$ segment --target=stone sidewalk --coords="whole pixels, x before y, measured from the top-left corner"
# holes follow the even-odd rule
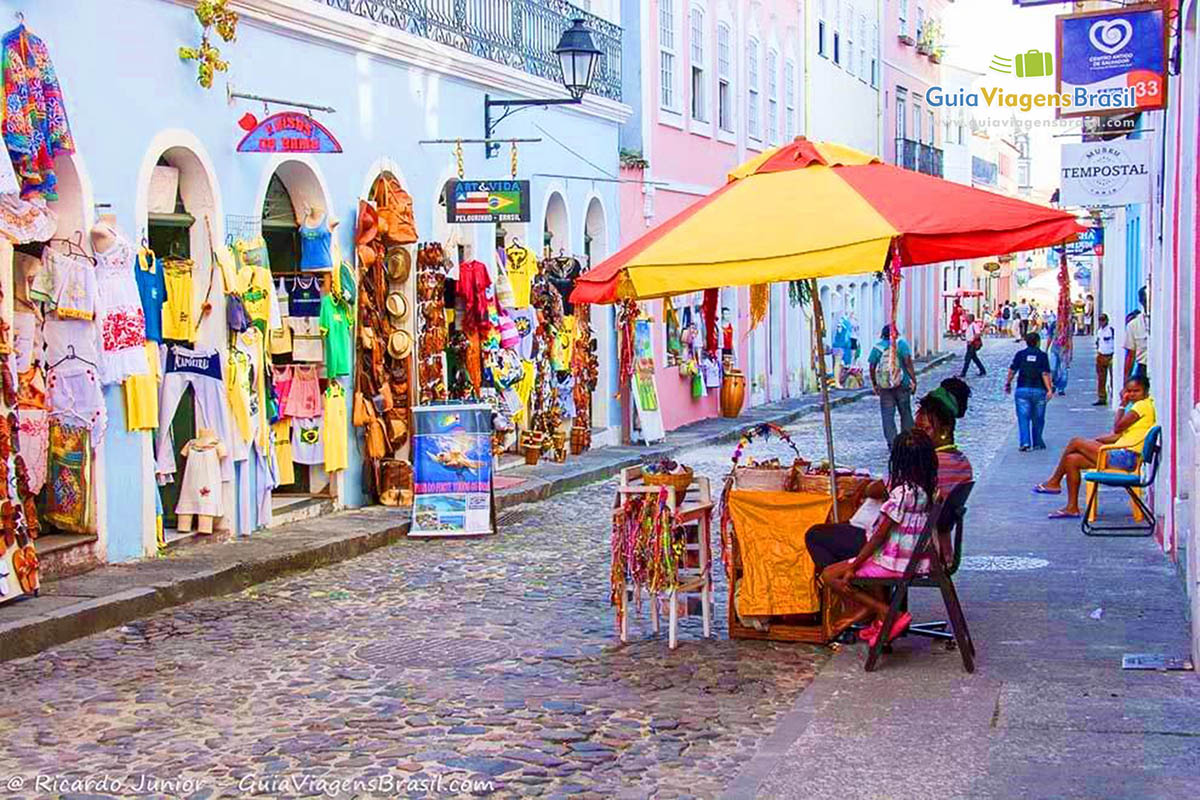
[[[1193,672],[1138,672],[1121,670],[1123,653],[1154,653],[1186,657],[1189,651],[1185,596],[1174,569],[1152,539],[1085,538],[1077,520],[1049,521],[1045,514],[1061,505],[1061,498],[1033,495],[1030,487],[1049,476],[1062,445],[1073,435],[1096,435],[1111,426],[1110,410],[1092,408],[1092,352],[1077,338],[1076,365],[1067,395],[1049,403],[1045,452],[1020,453],[1011,425],[1008,442],[979,481],[970,503],[964,548],[967,559],[955,580],[978,652],[976,673],[965,674],[958,653],[914,636],[901,639],[874,674],[862,671],[866,646],[847,646],[830,661],[725,793],[729,798],[1106,798],[1195,796],[1200,789],[1200,686]],[[915,619],[945,618],[937,591],[920,589],[912,595]],[[1124,506],[1114,493],[1102,509],[1116,515]]]
[[[201,598],[227,594],[283,575],[336,563],[393,543],[406,537],[409,512],[377,506],[332,514],[256,534],[247,539],[189,545],[168,551],[165,557],[105,566],[80,576],[44,582],[39,596],[0,605],[0,661],[28,656],[55,645],[111,628],[166,608]],[[662,458],[699,445],[732,442],[750,425],[767,421],[783,426],[821,409],[819,395],[811,395],[748,409],[737,419],[709,418],[669,433],[665,441],[654,445],[600,448],[560,463],[545,462],[533,467],[522,465],[504,472],[504,477],[520,481],[495,493],[498,510],[540,500],[617,474],[622,469],[652,458]],[[832,399],[835,406],[869,397],[870,390],[836,392]],[[954,356],[946,354],[918,364],[919,373],[934,369]]]

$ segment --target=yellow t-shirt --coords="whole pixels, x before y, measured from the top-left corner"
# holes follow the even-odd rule
[[[1133,404],[1131,411],[1138,414],[1138,419],[1134,424],[1124,431],[1116,443],[1117,447],[1136,449],[1141,447],[1146,436],[1150,429],[1156,425],[1156,411],[1152,398],[1146,398]]]
[[[507,260],[507,273],[512,285],[515,304],[514,308],[524,308],[529,306],[531,301],[531,287],[533,279],[539,272],[538,260],[534,252],[524,247],[510,247],[506,250]]]

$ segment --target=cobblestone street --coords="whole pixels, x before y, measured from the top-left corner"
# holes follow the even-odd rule
[[[167,797],[282,796],[436,796],[436,792],[311,783],[294,789],[272,780],[305,776],[329,782],[389,775],[410,779],[470,777],[493,781],[493,796],[712,797],[721,791],[771,732],[828,657],[824,648],[726,639],[724,578],[718,562],[715,638],[700,642],[699,619],[685,620],[677,652],[651,637],[645,617],[631,620],[632,642],[620,647],[608,602],[610,481],[503,512],[500,534],[487,540],[402,543],[342,564],[256,586],[237,595],[200,601],[0,667],[0,680],[9,690],[0,712],[0,777],[21,776],[26,784],[8,783],[4,796],[120,795],[102,788],[35,791],[35,774],[126,779],[125,793]],[[959,438],[979,472],[1007,440],[1013,412],[1002,390],[1004,368],[1016,345],[993,339],[983,351],[988,377],[970,379],[976,392]],[[881,470],[886,458],[876,401],[869,399],[835,409],[834,432],[840,462]],[[693,449],[681,459],[712,478],[717,492],[732,446]],[[802,454],[823,458],[824,432],[820,415],[810,415],[791,429]],[[129,790],[142,778],[164,780],[194,779],[196,786],[148,785],[142,793]],[[960,367],[958,359],[921,378],[922,392]],[[791,452],[774,442],[754,445],[755,456]]]

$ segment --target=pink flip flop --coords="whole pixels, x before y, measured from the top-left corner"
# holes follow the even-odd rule
[[[1032,490],[1034,493],[1050,495],[1058,495],[1062,493],[1061,488],[1053,489],[1042,484],[1038,484]]]
[[[1054,520],[1059,519],[1077,519],[1081,517],[1081,513],[1073,513],[1060,510],[1056,510],[1048,514],[1048,519]]]

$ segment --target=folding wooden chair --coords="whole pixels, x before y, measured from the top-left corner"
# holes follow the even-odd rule
[[[1121,449],[1113,445],[1101,446],[1098,456],[1097,469],[1083,473],[1082,477],[1086,488],[1086,503],[1081,522],[1082,533],[1091,536],[1123,536],[1143,537],[1153,535],[1156,525],[1156,518],[1153,511],[1142,498],[1144,490],[1153,484],[1158,470],[1161,452],[1161,426],[1155,426],[1147,432],[1142,449],[1132,470],[1118,470],[1108,466],[1108,456],[1111,451]],[[1133,521],[1132,525],[1095,525],[1098,508],[1099,488],[1103,486],[1123,488],[1129,494]]]
[[[880,654],[888,643],[886,634],[907,605],[908,589],[913,586],[939,588],[949,617],[948,626],[953,630],[951,635],[937,629],[947,627],[947,623],[928,623],[918,626],[912,633],[937,638],[948,638],[952,635],[957,644],[965,670],[969,673],[974,671],[975,651],[951,575],[956,570],[961,558],[962,522],[965,516],[965,503],[974,485],[973,481],[956,486],[945,501],[935,504],[914,549],[913,555],[901,578],[853,578],[853,584],[863,587],[884,587],[891,592],[891,602],[882,626],[882,633],[870,650],[865,666],[867,672],[875,671]],[[942,532],[948,532],[955,529],[955,546],[951,564],[947,564],[937,542]],[[923,563],[929,563],[929,574],[918,574],[917,569]]]

